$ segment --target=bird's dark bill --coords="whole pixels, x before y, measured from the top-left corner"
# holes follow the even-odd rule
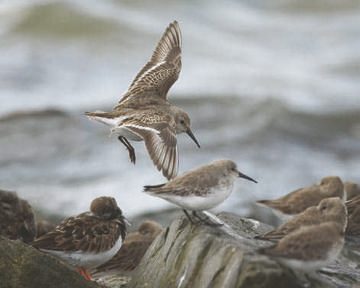
[[[200,147],[200,145],[194,135],[190,129],[190,127],[186,132],[189,136],[196,144],[198,147],[199,149]]]
[[[246,175],[240,172],[239,173],[239,177],[252,181],[256,183],[257,183],[257,181]]]

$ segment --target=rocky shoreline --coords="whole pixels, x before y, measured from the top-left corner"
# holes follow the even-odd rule
[[[104,287],[132,287],[244,287],[248,288],[263,287],[351,287],[360,281],[360,275],[359,271],[360,263],[359,243],[355,239],[348,240],[340,256],[335,263],[315,273],[307,274],[292,270],[267,257],[256,253],[259,248],[269,245],[266,241],[252,239],[256,235],[272,229],[273,227],[249,218],[245,218],[231,213],[223,212],[217,215],[226,224],[222,226],[191,225],[184,216],[178,216],[155,240],[146,253],[140,264],[131,275],[112,274],[104,274],[93,282],[87,281],[73,269],[55,258],[39,252],[33,248],[19,241],[11,241],[4,238],[0,238],[0,280],[4,287]],[[155,214],[145,216],[160,219],[165,215]]]

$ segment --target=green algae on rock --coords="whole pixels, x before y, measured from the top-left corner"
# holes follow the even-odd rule
[[[29,246],[19,241],[13,241],[3,237],[0,237],[0,279],[1,287],[14,288],[22,287],[31,288],[40,288],[44,287],[59,288],[75,288],[79,287],[84,288],[95,288],[100,286],[94,282],[87,281],[85,278],[55,258],[44,254]]]
[[[217,216],[226,224],[222,226],[214,227],[203,225],[197,226],[191,225],[185,217],[178,218],[154,241],[144,256],[140,264],[133,274],[129,284],[129,288],[146,287],[153,287],[162,288],[173,287],[200,288],[204,287],[219,288],[256,288],[265,287],[269,288],[302,287],[309,285],[316,288],[351,287],[353,281],[344,281],[337,277],[335,272],[331,279],[322,273],[307,275],[292,270],[270,258],[257,253],[258,249],[270,244],[269,242],[253,239],[254,235],[264,232],[271,229],[268,225],[230,213],[221,213]]]

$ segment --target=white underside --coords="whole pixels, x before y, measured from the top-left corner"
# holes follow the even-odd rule
[[[328,260],[320,261],[322,260],[312,261],[303,261],[292,259],[280,259],[278,260],[282,262],[286,265],[294,269],[295,270],[299,270],[305,272],[310,272],[315,271],[323,267],[325,267],[329,265],[332,261]]]
[[[285,214],[280,211],[276,209],[272,209],[272,211],[279,220],[283,223],[285,223],[292,219],[293,217],[297,215],[298,214]]]
[[[89,119],[94,120],[109,126],[114,127],[118,126],[120,122],[127,118],[127,116],[120,117],[114,118],[108,118],[96,116],[89,116],[88,115]]]
[[[287,222],[297,214],[290,215],[292,214],[285,214],[281,212],[282,211],[270,207],[264,204],[260,203],[255,203],[259,206],[264,207],[267,209],[271,210],[272,213],[280,220],[282,224]]]
[[[72,252],[68,252],[51,250],[41,249],[41,251],[51,254],[60,258],[65,261],[71,265],[78,267],[82,267],[86,269],[94,268],[106,262],[112,258],[118,251],[122,244],[122,240],[120,236],[115,245],[109,250],[104,252],[96,253],[91,253],[80,251]]]
[[[143,139],[139,135],[134,133],[128,129],[125,128],[121,126],[119,128],[120,123],[124,120],[130,116],[125,116],[114,118],[109,118],[93,116],[88,117],[93,120],[97,121],[106,125],[112,127],[111,132],[111,134],[116,134],[122,136],[123,136],[128,139],[134,141],[142,141]]]
[[[280,261],[294,269],[300,270],[306,272],[311,272],[327,266],[336,260],[338,256],[342,249],[344,241],[339,242],[341,243],[336,243],[328,252],[324,260],[301,261],[300,260],[292,259],[280,258],[279,261]]]
[[[122,136],[130,140],[135,141],[141,141],[144,139],[138,135],[134,133],[130,130],[126,128],[122,127],[116,127],[111,130],[111,133],[114,134]]]
[[[217,206],[223,202],[224,200],[228,198],[231,193],[232,189],[232,185],[225,188],[212,188],[208,194],[204,196],[198,196],[192,195],[186,196],[182,196],[167,194],[160,194],[148,193],[154,196],[162,198],[170,202],[187,210],[191,210],[198,211],[207,210]]]

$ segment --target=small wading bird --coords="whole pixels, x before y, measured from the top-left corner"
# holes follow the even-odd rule
[[[162,198],[182,208],[184,212],[192,224],[196,224],[186,210],[191,210],[194,217],[198,218],[200,222],[211,225],[216,225],[207,219],[200,216],[197,212],[210,209],[217,206],[230,196],[235,180],[240,177],[258,183],[253,179],[238,171],[236,164],[232,161],[228,160],[217,160],[208,165],[202,166],[184,173],[164,184],[149,186],[144,186],[144,192],[150,195]]]
[[[281,219],[286,221],[291,217],[304,211],[309,207],[318,205],[322,199],[333,197],[339,197],[340,199],[344,199],[344,186],[341,179],[336,176],[328,176],[321,180],[320,184],[317,184],[296,190],[286,195],[276,199],[272,200],[260,200],[256,203],[271,208],[274,213]]]
[[[334,222],[338,223],[346,228],[347,214],[346,208],[344,202],[340,198],[336,197],[331,198],[326,198],[321,201],[318,206],[313,206],[308,208],[303,212],[296,215],[287,222],[281,226],[273,230],[257,236],[255,238],[257,239],[268,240],[273,242],[277,242],[292,232],[301,228],[301,227],[319,224],[327,222]]]
[[[44,252],[58,257],[74,267],[77,267],[80,274],[84,274],[87,280],[92,280],[86,269],[94,268],[110,260],[119,250],[125,238],[126,232],[126,220],[116,202],[115,198],[102,196],[93,200],[90,207],[90,212],[86,212],[73,217],[66,218],[53,230],[45,234],[31,243],[32,246]]]
[[[337,222],[327,222],[316,225],[304,226],[287,235],[274,245],[272,246],[260,249],[259,253],[267,255],[287,265],[291,268],[304,271],[305,272],[312,272],[328,265],[336,259],[341,251],[344,243],[344,223],[341,224]]]
[[[154,164],[157,168],[168,179],[172,179],[177,175],[178,167],[178,158],[177,139],[176,135],[183,132],[187,133],[200,149],[200,145],[190,129],[191,121],[187,113],[181,109],[169,104],[167,97],[167,93],[170,88],[178,78],[181,68],[181,32],[178,24],[175,20],[167,28],[154,51],[150,61],[142,68],[133,81],[128,90],[119,102],[113,109],[117,112],[87,112],[86,115],[91,119],[105,124],[112,127],[111,134],[117,134],[120,141],[124,144],[128,151],[131,162],[135,164],[136,159],[135,154],[135,150],[128,140],[137,141],[144,141],[148,152]]]

